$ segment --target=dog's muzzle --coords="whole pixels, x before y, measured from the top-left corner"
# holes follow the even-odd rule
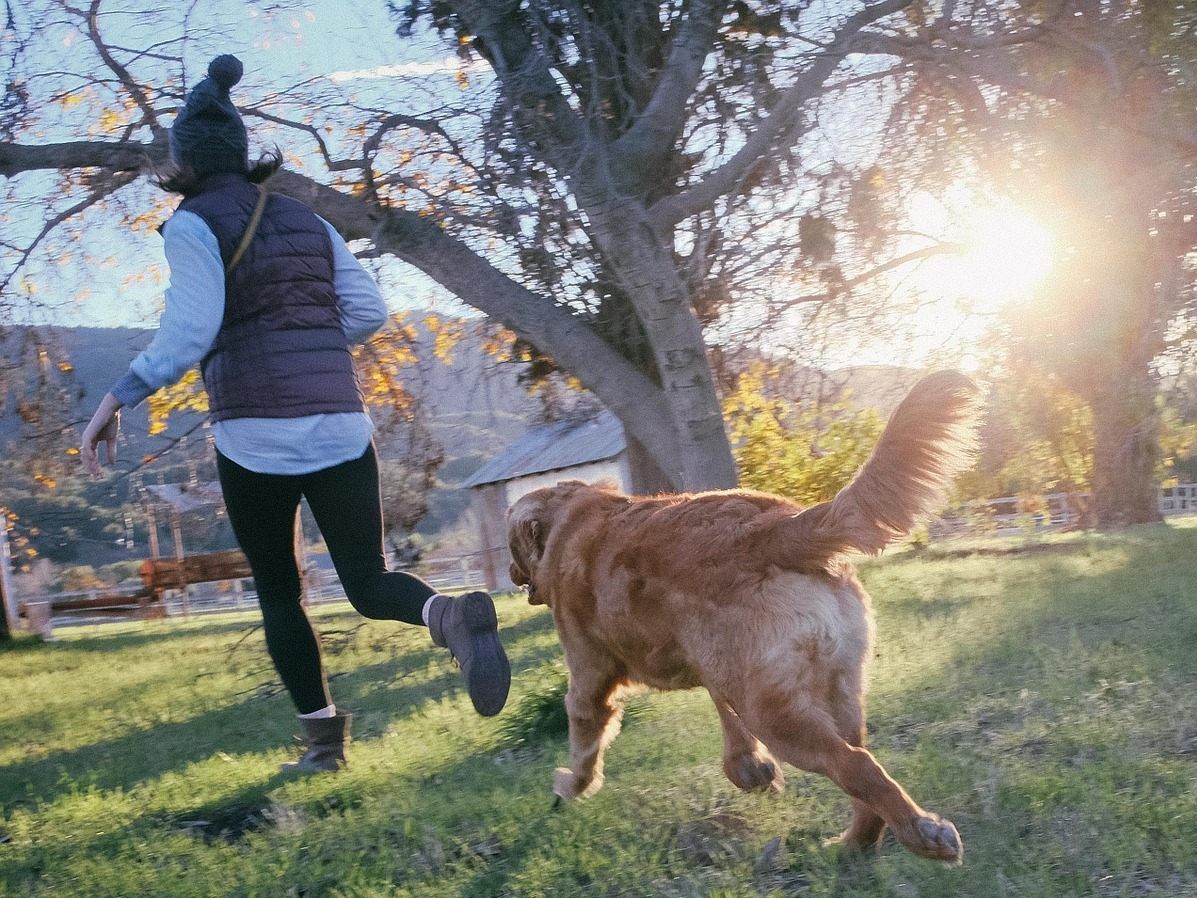
[[[543,604],[543,602],[537,595],[537,590],[534,582],[529,581],[524,587],[528,598],[528,603],[532,605]]]

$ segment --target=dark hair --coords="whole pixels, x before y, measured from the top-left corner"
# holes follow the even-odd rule
[[[155,170],[154,182],[165,191],[187,195],[195,193],[204,179],[211,177],[211,173],[200,176],[188,165],[176,163],[172,161]],[[264,152],[245,174],[250,183],[261,184],[276,173],[283,165],[282,151],[276,147],[272,150]]]

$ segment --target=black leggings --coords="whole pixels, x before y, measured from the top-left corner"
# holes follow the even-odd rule
[[[218,471],[229,519],[238,542],[247,557],[259,597],[268,651],[299,713],[310,713],[332,704],[323,670],[318,639],[300,603],[300,577],[294,550],[294,525],[301,497],[306,497],[350,604],[363,616],[423,625],[422,607],[435,590],[415,575],[387,570],[384,556],[381,499],[377,458],[372,443],[360,458],[308,474],[285,475],[254,473],[217,452]]]

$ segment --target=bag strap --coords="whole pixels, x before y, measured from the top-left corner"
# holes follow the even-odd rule
[[[231,259],[225,268],[226,275],[232,272],[244,255],[253,239],[261,219],[268,197],[268,192],[263,188],[259,188],[259,197],[244,234]]]

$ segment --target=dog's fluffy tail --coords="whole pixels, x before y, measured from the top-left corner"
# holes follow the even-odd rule
[[[812,507],[780,524],[770,540],[781,564],[822,565],[841,554],[854,550],[875,555],[892,541],[908,533],[943,501],[952,479],[973,462],[980,391],[971,379],[955,371],[940,371],[922,378],[894,411],[870,457],[849,484],[829,502]]]

